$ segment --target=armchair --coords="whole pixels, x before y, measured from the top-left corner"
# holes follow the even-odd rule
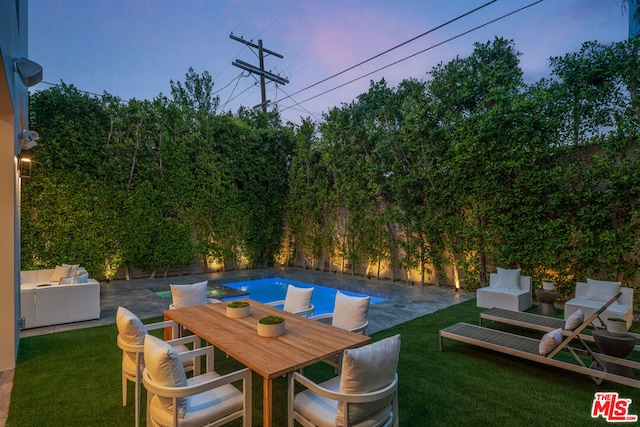
[[[565,319],[578,310],[582,310],[586,317],[595,312],[620,291],[621,296],[600,315],[600,320],[605,320],[611,318],[622,318],[626,320],[627,328],[631,327],[633,320],[633,288],[627,287],[622,287],[620,282],[613,282],[587,279],[587,282],[577,282],[575,293],[575,297],[566,302],[564,308],[564,315]],[[598,327],[602,327],[601,321],[597,318],[593,324]]]
[[[313,286],[309,288],[297,287],[289,284],[287,290],[286,295],[284,300],[280,300],[267,303],[267,305],[276,307],[279,306],[283,306],[283,310],[291,313],[307,317],[309,314],[313,315],[315,307],[311,302],[311,298],[314,290]]]
[[[146,366],[143,372],[143,383],[148,392],[147,403],[147,425],[164,427],[173,426],[220,426],[232,420],[242,417],[244,427],[251,427],[252,417],[251,388],[251,371],[247,368],[221,376],[213,370],[213,347],[209,346],[193,350],[179,355],[168,343],[150,335],[145,336],[144,353]],[[187,379],[181,360],[192,357],[205,358],[206,373]],[[242,381],[242,391],[231,384]]]
[[[355,425],[378,426],[399,426],[397,386],[398,382],[397,369],[400,347],[400,334],[357,349],[346,350],[340,375],[322,383],[318,384],[297,372],[289,374],[288,394],[289,402],[288,418],[290,427],[294,426],[294,420],[306,427],[317,426],[346,426]],[[294,395],[294,387],[296,382],[304,386],[306,390]]]
[[[478,289],[476,293],[476,303],[478,307],[491,308],[497,307],[513,311],[524,311],[531,307],[533,302],[532,293],[532,278],[529,276],[523,276],[520,269],[509,269],[497,268],[497,273],[491,273],[489,286]]]
[[[116,315],[116,323],[118,331],[117,344],[123,353],[122,362],[122,392],[123,406],[127,405],[127,380],[135,383],[135,427],[140,425],[140,404],[142,372],[144,368],[144,338],[152,330],[171,328],[171,337],[178,336],[179,325],[172,321],[167,321],[144,325],[138,317],[124,307],[118,307]],[[194,349],[200,347],[200,339],[196,336],[173,339],[166,341],[177,349],[179,353],[188,351],[187,343]],[[193,358],[184,360],[183,365],[186,370],[199,373],[199,365],[195,364]]]

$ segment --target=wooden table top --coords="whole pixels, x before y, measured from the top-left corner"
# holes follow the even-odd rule
[[[165,311],[164,315],[180,324],[237,360],[266,379],[272,379],[315,363],[341,353],[346,349],[361,346],[370,342],[370,337],[351,332],[300,316],[283,311],[249,299],[241,299],[251,304],[251,316],[234,320],[226,316],[226,303],[208,304]],[[284,335],[277,337],[262,337],[257,334],[257,320],[268,315],[275,315],[285,318],[286,330]]]

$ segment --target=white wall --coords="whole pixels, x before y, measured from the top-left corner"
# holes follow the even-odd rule
[[[0,230],[2,234],[0,241],[0,371],[14,370],[19,340],[19,284],[20,262],[19,204],[19,179],[17,175],[17,157],[20,151],[19,130],[28,123],[28,93],[26,88],[13,70],[14,58],[27,57],[27,0],[1,0],[0,5]]]

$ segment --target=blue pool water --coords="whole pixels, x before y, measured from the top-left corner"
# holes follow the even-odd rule
[[[232,283],[224,283],[225,286],[240,290],[248,293],[248,295],[229,298],[225,298],[225,301],[241,298],[249,298],[264,303],[285,299],[287,288],[289,284],[299,287],[314,287],[311,302],[315,305],[315,315],[333,312],[335,297],[337,289],[281,278],[271,278]],[[370,296],[370,305],[386,300],[383,298]],[[348,291],[340,290],[344,294],[363,297],[368,295]]]

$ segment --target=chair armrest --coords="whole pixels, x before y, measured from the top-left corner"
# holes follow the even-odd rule
[[[397,372],[392,382],[387,386],[379,390],[373,392],[355,393],[342,393],[333,391],[323,387],[297,372],[292,372],[292,380],[300,383],[308,389],[321,396],[333,400],[354,403],[362,403],[379,400],[394,393],[398,383]]]
[[[158,396],[175,398],[191,396],[197,394],[228,384],[241,380],[244,382],[243,389],[244,392],[250,392],[251,388],[251,371],[247,368],[221,376],[215,372],[211,372],[189,379],[189,385],[182,387],[175,387],[159,386],[152,381],[149,376],[146,367],[143,373],[143,382],[148,391]]]
[[[310,304],[310,306],[308,308],[294,312],[293,313],[293,314],[303,316],[307,316],[310,314],[313,316],[315,310],[315,306],[312,304]]]
[[[309,317],[310,318],[308,319],[321,321],[326,320],[330,320],[333,318],[333,314],[331,313],[324,313],[326,314],[322,314]]]
[[[149,330],[156,330],[160,329],[171,328],[171,337],[179,337],[180,326],[178,323],[172,320],[167,320],[165,321],[159,322],[143,325]]]
[[[188,336],[165,341],[173,346],[188,344],[193,344],[193,349],[195,349],[200,348],[201,340],[200,336],[195,335],[192,335]]]

